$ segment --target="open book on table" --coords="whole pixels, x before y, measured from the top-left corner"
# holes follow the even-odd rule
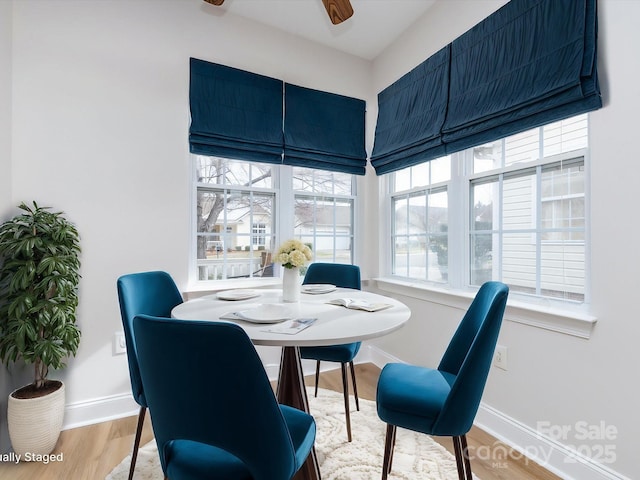
[[[365,300],[360,299],[344,298],[338,298],[326,302],[329,304],[342,306],[351,309],[362,310],[370,312],[373,312],[385,309],[390,307],[393,305],[386,303],[375,303],[369,302]]]

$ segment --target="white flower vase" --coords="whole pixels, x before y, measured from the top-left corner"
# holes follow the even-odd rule
[[[293,268],[284,268],[283,277],[283,301],[289,303],[299,302],[300,298],[300,273],[299,268],[295,267]]]

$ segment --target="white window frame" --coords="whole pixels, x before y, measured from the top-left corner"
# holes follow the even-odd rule
[[[189,283],[188,292],[198,292],[215,291],[230,288],[241,288],[245,286],[266,286],[281,285],[281,267],[274,264],[274,272],[273,277],[257,277],[240,279],[198,280],[197,249],[198,224],[197,215],[197,203],[198,187],[205,187],[209,186],[216,189],[267,192],[274,193],[274,223],[275,243],[274,250],[284,241],[290,238],[294,238],[294,212],[295,204],[294,200],[297,192],[293,190],[293,167],[273,164],[272,169],[272,188],[267,189],[259,187],[246,187],[230,185],[218,185],[198,184],[197,179],[197,155],[190,154],[191,181],[190,196],[191,221],[190,226]],[[340,199],[352,199],[353,203],[351,218],[352,223],[351,238],[351,258],[355,264],[357,257],[357,237],[356,212],[358,207],[357,186],[356,175],[352,175],[351,182],[352,195],[301,193]],[[248,237],[252,243],[255,236],[252,224]]]
[[[588,205],[589,198],[588,185],[588,149],[580,149],[555,155],[529,162],[516,163],[505,167],[470,175],[467,181],[467,191],[471,189],[474,181],[486,179],[497,178],[501,198],[496,208],[500,209],[504,206],[502,202],[502,184],[505,177],[529,170],[533,171],[531,180],[537,182],[534,191],[540,191],[540,172],[546,166],[565,163],[570,164],[579,159],[583,159],[585,175],[585,230],[584,235],[585,261],[584,268],[585,274],[584,301],[576,301],[526,294],[518,294],[512,291],[511,296],[517,295],[521,300],[535,302],[548,301],[559,305],[590,304],[589,292],[590,274],[588,257],[586,253],[589,247],[588,233],[590,228],[589,224]],[[466,249],[467,255],[465,255],[466,264],[464,279],[465,285],[476,288],[480,286],[471,286],[471,253],[471,222],[467,220],[465,229]],[[493,231],[500,237],[498,250],[503,254],[501,242],[505,233],[517,233],[517,230],[505,230],[502,224],[493,227]],[[532,203],[534,218],[538,218],[537,210],[543,200],[542,194],[536,193]],[[536,241],[533,237],[531,243],[539,250],[543,244],[550,242],[546,240]],[[531,235],[539,235],[541,231],[541,225],[532,225],[529,230],[535,230]],[[502,271],[502,256],[501,254],[493,268]],[[467,200],[467,219],[470,218],[472,207]],[[541,271],[536,271],[536,283],[539,284],[541,280]],[[540,254],[538,250],[537,254],[538,258]]]
[[[381,226],[379,236],[381,247],[379,262],[381,266],[380,276],[376,280],[377,287],[387,292],[466,309],[478,288],[469,286],[470,264],[470,210],[470,180],[497,174],[498,170],[504,173],[530,167],[554,163],[562,159],[570,160],[579,156],[584,157],[585,179],[585,281],[584,303],[562,301],[551,298],[510,295],[506,318],[516,322],[583,338],[589,338],[597,319],[590,311],[590,280],[591,276],[590,255],[590,147],[559,154],[530,162],[515,163],[490,171],[473,173],[473,148],[451,155],[451,179],[447,185],[449,197],[449,273],[447,286],[410,278],[403,278],[392,275],[391,255],[384,254],[391,251],[392,211],[392,175],[384,175],[379,178],[379,191],[385,193],[380,221]]]

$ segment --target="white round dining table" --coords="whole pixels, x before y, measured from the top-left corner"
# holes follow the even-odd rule
[[[226,300],[219,298],[242,298],[242,296],[226,295],[222,292],[187,301],[172,309],[172,317],[180,319],[199,320],[230,321],[241,326],[255,345],[283,346],[276,394],[278,402],[309,412],[309,408],[299,350],[303,346],[317,346],[350,343],[387,335],[401,328],[410,319],[411,311],[407,306],[398,300],[370,292],[352,289],[338,288],[330,292],[318,294],[301,293],[300,302],[284,303],[281,289],[256,289],[252,291],[255,297],[236,300]],[[370,304],[387,304],[387,308],[372,312],[348,308],[327,303],[336,299],[353,299],[365,301]],[[321,479],[314,448],[303,466],[296,475],[295,479]],[[295,333],[281,333],[272,331],[289,320],[315,318],[310,326]],[[281,317],[277,323],[271,323],[271,317]],[[274,311],[282,313],[279,315],[271,315]],[[264,318],[258,313],[264,312]]]
[[[403,326],[410,316],[410,310],[407,306],[395,299],[369,292],[351,289],[338,288],[331,292],[322,294],[302,294],[298,303],[283,303],[281,289],[257,289],[253,290],[257,296],[249,299],[232,301],[219,299],[217,293],[188,301],[175,307],[172,312],[172,317],[187,319],[219,320],[226,314],[264,308],[266,310],[274,304],[289,312],[287,316],[293,319],[302,318],[316,318],[315,322],[308,328],[294,334],[274,333],[268,330],[278,323],[255,323],[237,318],[228,320],[241,325],[255,345],[288,346],[315,346],[350,343],[386,335]],[[351,298],[373,303],[390,304],[389,308],[374,312],[351,309],[326,303],[332,299]]]

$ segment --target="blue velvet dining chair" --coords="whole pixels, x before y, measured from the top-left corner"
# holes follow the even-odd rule
[[[316,426],[312,416],[298,409],[278,404],[264,367],[249,337],[241,327],[231,322],[170,319],[139,314],[133,321],[140,371],[162,467],[166,478],[173,480],[191,480],[211,478],[222,480],[284,480],[291,479],[304,463],[314,447]]]
[[[135,467],[147,405],[144,391],[140,377],[133,328],[133,318],[139,314],[146,314],[163,317],[170,317],[172,309],[177,305],[183,303],[183,298],[171,276],[167,273],[162,271],[150,271],[124,275],[117,279],[117,289],[126,347],[133,398],[140,407],[130,466],[128,479],[132,480]]]
[[[306,359],[316,360],[315,389],[315,396],[317,396],[320,371],[320,361],[326,361],[340,363],[341,367],[348,442],[352,441],[350,417],[350,408],[347,373],[347,366],[349,364],[357,411],[359,408],[359,404],[354,366],[353,361],[361,346],[361,342],[326,346],[310,347],[300,347],[301,358]],[[326,263],[311,263],[308,268],[302,284],[331,284],[342,288],[361,289],[361,281],[360,268],[354,265]]]
[[[382,480],[386,479],[391,470],[396,431],[399,427],[430,435],[453,437],[459,480],[473,480],[467,447],[466,433],[470,430],[477,412],[491,364],[506,305],[509,290],[505,284],[498,282],[488,282],[482,285],[458,327],[436,369],[397,363],[387,364],[383,369],[378,380],[376,403],[379,418],[387,424]]]

